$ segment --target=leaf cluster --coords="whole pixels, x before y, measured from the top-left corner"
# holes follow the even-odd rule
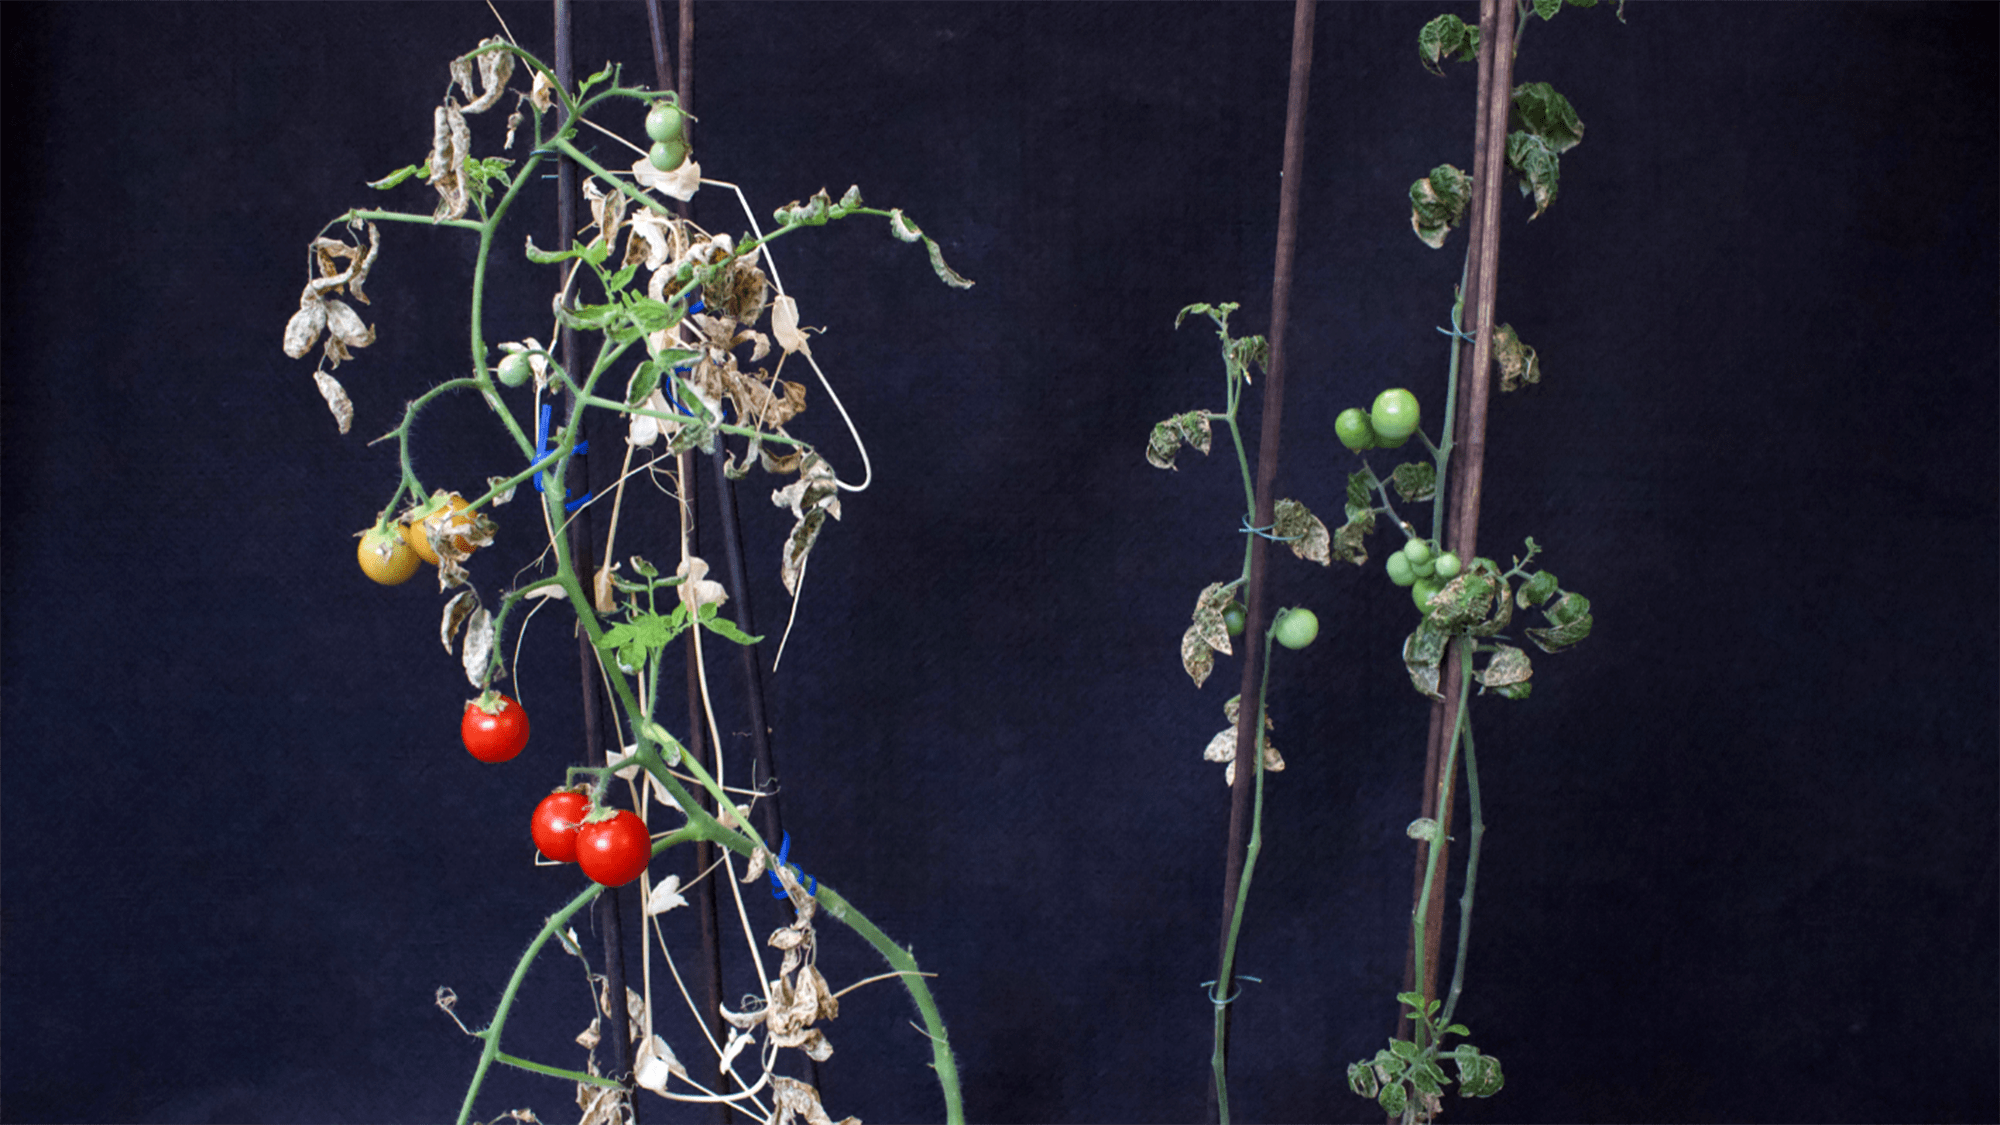
[[[1440,1029],[1435,1024],[1440,1002],[1434,999],[1427,1001],[1417,992],[1404,992],[1397,999],[1409,1008],[1408,1015],[1419,1027],[1417,1041],[1393,1039],[1372,1058],[1348,1065],[1347,1074],[1350,1089],[1359,1096],[1376,1099],[1386,1113],[1408,1122],[1433,1120],[1441,1111],[1443,1087],[1452,1082],[1438,1063],[1447,1057],[1456,1064],[1458,1091],[1466,1097],[1490,1097],[1504,1086],[1504,1076],[1499,1059],[1482,1053],[1470,1043],[1462,1043],[1448,1052],[1441,1049],[1445,1036],[1469,1036],[1469,1029],[1457,1022]]]

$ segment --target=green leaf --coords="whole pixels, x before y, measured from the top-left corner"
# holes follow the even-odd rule
[[[1414,1043],[1406,1040],[1396,1039],[1389,1042],[1389,1050],[1398,1057],[1407,1061],[1415,1061],[1419,1056],[1419,1052]]]
[[[601,275],[602,283],[607,293],[615,293],[629,286],[638,268],[637,262],[626,265],[615,273],[608,275]]]
[[[1407,1095],[1402,1086],[1399,1084],[1386,1086],[1381,1091],[1377,1100],[1385,1112],[1392,1117],[1400,1117],[1407,1106]]]
[[[1520,608],[1525,609],[1533,605],[1540,605],[1558,590],[1557,576],[1545,570],[1539,570],[1521,588],[1515,598]]]
[[[1521,192],[1525,195],[1532,194],[1536,205],[1530,221],[1540,216],[1558,195],[1559,160],[1543,139],[1527,132],[1514,132],[1508,136],[1507,155],[1510,168],[1520,177]]]
[[[1405,501],[1415,502],[1430,499],[1435,494],[1436,472],[1434,464],[1427,462],[1412,462],[1399,465],[1392,473],[1391,484]]]
[[[1367,469],[1349,474],[1345,492],[1345,516],[1351,521],[1366,516],[1372,517],[1373,513],[1372,475]]]
[[[594,304],[590,305],[579,305],[572,309],[557,307],[558,318],[567,326],[586,331],[598,331],[609,327],[620,318],[623,308],[617,304]]]
[[[585,256],[585,250],[581,244],[574,244],[571,249],[563,251],[545,251],[535,245],[532,236],[527,237],[525,254],[529,260],[537,264],[552,264]]]
[[[1147,457],[1149,463],[1159,468],[1176,469],[1174,462],[1182,440],[1206,456],[1212,447],[1212,432],[1206,411],[1197,410],[1168,418],[1155,426],[1149,438]]]
[[[626,405],[632,407],[640,407],[659,384],[660,378],[660,366],[657,361],[649,359],[641,362],[635,370],[628,388]]]
[[[1442,1075],[1435,1066],[1427,1061],[1420,1061],[1411,1068],[1408,1076],[1412,1086],[1423,1093],[1435,1095],[1441,1093],[1442,1087],[1441,1079]]]
[[[1534,10],[1536,14],[1546,21],[1552,19],[1562,5],[1563,0],[1534,0]]]
[[[1484,622],[1493,606],[1497,584],[1495,575],[1474,563],[1455,578],[1446,583],[1433,599],[1427,618],[1441,630],[1448,633],[1464,632]],[[1503,606],[1503,611],[1511,614],[1511,606]]]
[[[1522,342],[1511,325],[1503,324],[1494,330],[1494,358],[1501,371],[1501,390],[1505,393],[1515,391],[1522,385],[1539,383],[1542,375],[1536,350]]]
[[[1448,57],[1455,57],[1460,61],[1474,61],[1477,56],[1479,34],[1477,26],[1469,26],[1456,15],[1441,15],[1426,24],[1419,34],[1419,54],[1424,66],[1433,73],[1443,77],[1444,72],[1440,64]]]
[[[1334,533],[1330,555],[1334,560],[1350,562],[1358,566],[1365,565],[1368,557],[1365,547],[1365,537],[1374,530],[1375,516],[1372,505],[1371,474],[1366,469],[1349,475],[1346,487],[1344,511],[1348,521]]]
[[[1215,323],[1222,338],[1227,340],[1227,325],[1230,314],[1240,307],[1237,302],[1225,302],[1217,305],[1202,303],[1190,304],[1179,311],[1174,321],[1176,330],[1181,326],[1185,317],[1191,313],[1207,315]]]
[[[1441,1034],[1450,1035],[1464,1036],[1469,1034],[1469,1030],[1465,1025],[1454,1023],[1444,1028]]]
[[[703,627],[739,645],[751,645],[760,642],[764,637],[747,635],[734,621],[716,616],[717,607],[711,604],[703,606],[700,620]]]
[[[579,85],[576,97],[578,101],[583,100],[584,96],[593,86],[610,79],[616,70],[616,64],[607,63],[606,68],[587,78]]]
[[[1271,534],[1285,541],[1296,556],[1325,566],[1330,565],[1330,539],[1326,526],[1302,504],[1294,500],[1280,499],[1274,503],[1274,522]]]
[[[1589,600],[1578,593],[1565,592],[1542,611],[1551,624],[1549,628],[1530,628],[1525,630],[1526,635],[1546,652],[1553,653],[1575,645],[1588,636],[1593,624]]]
[[[1540,138],[1554,154],[1560,155],[1579,144],[1585,130],[1570,102],[1546,82],[1524,84],[1515,88],[1512,95],[1509,128],[1513,130],[1523,130]]]
[[[1350,1088],[1356,1094],[1365,1098],[1374,1098],[1381,1088],[1373,1068],[1365,1063],[1351,1063],[1347,1068],[1347,1076]]]
[[[1413,1016],[1422,1009],[1425,997],[1420,993],[1415,991],[1408,991],[1397,994],[1396,1000],[1409,1007],[1412,1011],[1408,1014]]]
[[[1530,659],[1523,649],[1500,643],[1489,658],[1485,668],[1474,672],[1474,677],[1482,686],[1481,693],[1490,688],[1510,699],[1526,699],[1528,684],[1532,671]],[[1518,693],[1507,691],[1511,687],[1519,688]]]
[[[635,571],[645,577],[650,578],[657,577],[659,572],[654,566],[640,556],[631,556],[630,563]]]
[[[1458,224],[1468,203],[1472,186],[1471,177],[1452,165],[1444,164],[1432,170],[1428,176],[1413,183],[1409,192],[1412,209],[1411,221],[1413,229],[1422,242],[1434,249],[1441,248],[1451,229]]]
[[[1440,663],[1450,636],[1438,628],[1430,616],[1426,616],[1406,639],[1403,649],[1403,658],[1414,686],[1427,697],[1440,701],[1444,698],[1439,691]]]
[[[378,180],[368,182],[367,186],[380,190],[388,190],[404,182],[421,171],[423,166],[417,165],[411,165],[397,170]]]

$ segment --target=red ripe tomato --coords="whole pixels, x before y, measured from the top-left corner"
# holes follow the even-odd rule
[[[631,812],[619,809],[611,819],[584,824],[577,830],[575,840],[576,859],[585,874],[595,882],[608,886],[622,886],[636,879],[647,867],[651,853],[651,841],[643,820]]]
[[[511,760],[521,752],[529,739],[529,720],[520,704],[507,695],[494,693],[492,705],[497,710],[490,712],[483,709],[479,699],[468,702],[461,723],[462,738],[468,751],[481,762],[496,763]]]
[[[564,863],[575,862],[577,858],[577,831],[590,807],[587,794],[571,790],[562,790],[550,794],[539,803],[532,816],[531,835],[539,851],[549,859]]]

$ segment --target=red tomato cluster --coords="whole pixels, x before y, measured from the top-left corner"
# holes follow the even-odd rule
[[[536,807],[531,822],[531,834],[539,850],[553,861],[578,863],[584,873],[594,881],[607,886],[622,886],[634,880],[644,871],[651,857],[651,840],[643,820],[627,810],[618,810],[607,820],[585,821],[591,807],[586,794],[572,790],[560,790],[544,798]]]

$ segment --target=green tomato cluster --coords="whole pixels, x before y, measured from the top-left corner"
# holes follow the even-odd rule
[[[647,134],[655,142],[648,154],[649,163],[660,172],[670,172],[680,167],[686,160],[689,151],[684,132],[685,114],[674,102],[662,101],[655,104],[648,113],[644,124]]]
[[[1348,449],[1358,452],[1373,448],[1394,449],[1405,443],[1418,429],[1419,405],[1415,396],[1407,389],[1393,388],[1380,392],[1369,411],[1351,407],[1338,415],[1335,422],[1336,436]]]
[[[1390,553],[1385,563],[1391,582],[1397,586],[1411,588],[1413,600],[1419,610],[1427,612],[1431,598],[1462,571],[1462,562],[1454,553],[1438,551],[1431,542],[1411,538],[1401,550]]]

